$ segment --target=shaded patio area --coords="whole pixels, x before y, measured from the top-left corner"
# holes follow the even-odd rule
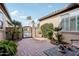
[[[46,53],[45,55],[43,51],[53,47],[56,45],[52,45],[49,40],[38,40],[31,38],[26,38],[18,42],[19,46],[18,47],[18,51],[16,55],[21,56],[46,56]],[[40,37],[40,39],[41,39],[41,38]]]

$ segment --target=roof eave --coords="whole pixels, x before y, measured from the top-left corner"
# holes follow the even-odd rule
[[[5,14],[9,19],[11,23],[11,25],[12,23],[13,25],[12,20],[9,14],[5,5],[6,4],[0,3],[3,9]]]
[[[48,18],[59,14],[65,12],[73,9],[79,7],[79,4],[75,3],[73,3],[77,5],[71,5],[69,8],[69,6],[65,8],[54,13],[43,17],[38,20],[41,21]]]

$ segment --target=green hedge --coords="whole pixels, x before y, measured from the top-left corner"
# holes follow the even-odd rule
[[[41,30],[43,37],[47,38],[52,39],[53,31],[53,24],[51,23],[47,23],[41,26]]]
[[[17,50],[17,43],[13,41],[6,40],[2,40],[1,42],[0,40],[0,56],[11,56],[16,54]]]

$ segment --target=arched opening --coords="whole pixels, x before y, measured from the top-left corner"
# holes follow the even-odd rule
[[[24,26],[26,27],[23,27],[23,37],[26,38],[31,38],[32,36],[32,27],[28,26]]]
[[[0,29],[3,29],[3,15],[0,11]]]
[[[5,32],[3,26],[4,22],[3,24],[4,20],[3,17],[4,17],[2,12],[0,12],[0,40],[5,39]]]

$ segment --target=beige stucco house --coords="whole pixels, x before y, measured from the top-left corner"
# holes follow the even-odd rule
[[[6,27],[10,27],[13,26],[11,19],[7,10],[4,4],[2,3],[0,3],[0,40],[2,40],[6,38],[6,33],[5,35],[6,31]]]
[[[60,27],[62,27],[62,31],[61,31],[64,37],[64,41],[69,42],[70,43],[72,39],[79,39],[79,4],[77,3],[72,3],[62,9],[54,12],[46,16],[42,17],[39,19],[40,23],[40,28],[41,26],[42,25],[46,23],[53,23],[54,27],[62,26]]]

